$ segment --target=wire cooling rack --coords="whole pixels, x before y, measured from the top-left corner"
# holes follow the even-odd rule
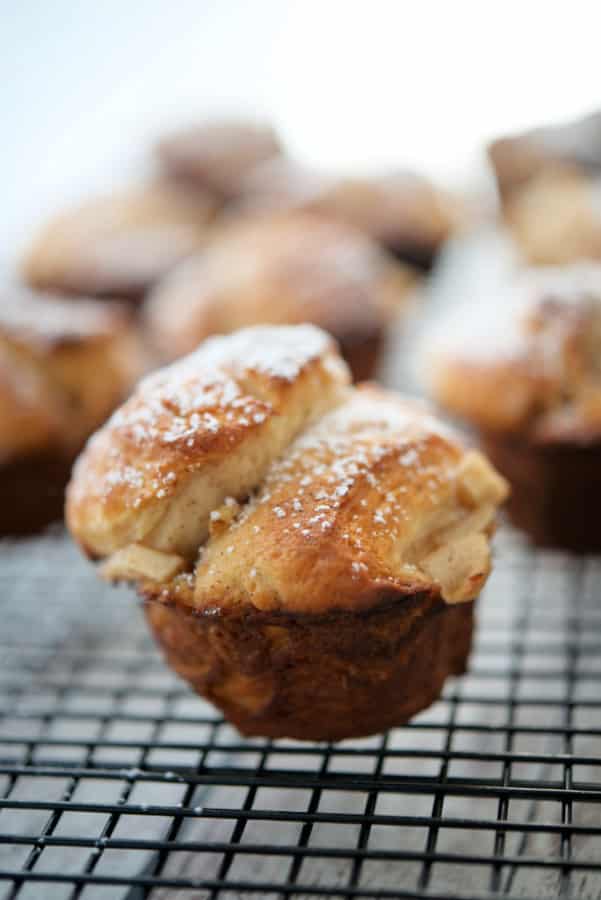
[[[443,698],[409,725],[373,738],[331,745],[242,739],[166,668],[148,638],[138,605],[128,591],[106,590],[62,535],[0,547],[0,898],[75,898],[116,900],[259,897],[534,898],[601,897],[601,667],[599,663],[601,560],[531,552],[511,531],[502,529],[497,539],[497,566],[479,606],[479,629],[469,675],[449,683]]]

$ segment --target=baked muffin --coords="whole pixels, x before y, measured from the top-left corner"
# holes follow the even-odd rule
[[[263,211],[301,209],[353,226],[367,234],[401,259],[422,268],[429,268],[442,245],[461,224],[462,215],[458,201],[417,174],[410,172],[399,172],[375,177],[329,177],[302,167],[293,161],[281,157],[266,162],[249,173],[242,185],[239,200],[234,209],[235,214]]]
[[[172,359],[191,351],[209,335],[229,332],[254,324],[296,324],[311,322],[327,330],[336,337],[357,381],[371,376],[376,367],[388,324],[399,313],[415,283],[414,271],[390,258],[367,237],[343,225],[300,214],[293,216],[261,218],[230,227],[204,251],[184,262],[159,283],[145,305],[145,318],[152,341],[165,359]]]
[[[601,499],[601,267],[593,264],[528,272],[510,287],[507,312],[498,307],[493,325],[488,325],[488,338],[483,334],[457,348],[440,351],[434,367],[434,393],[441,404],[479,430],[485,450],[513,486],[508,510],[516,524],[524,528],[536,542],[580,551],[601,549],[601,540],[595,514]]]
[[[233,119],[217,119],[205,121],[167,136],[158,144],[158,156],[166,172],[170,177],[200,186],[213,192],[224,200],[238,195],[241,180],[252,168],[263,161],[278,155],[281,151],[280,141],[273,129],[265,122]]]
[[[531,264],[540,265],[569,263],[586,259],[601,259],[601,179],[592,179],[577,170],[545,171],[531,180],[523,189],[512,196],[506,206],[505,217],[514,238],[525,259]]]
[[[34,241],[23,262],[23,275],[33,288],[70,294],[114,298],[138,302],[152,284],[175,264],[200,247],[204,241],[215,207],[214,200],[205,192],[158,181],[153,183],[93,199],[61,214],[47,224]]]
[[[601,173],[601,112],[595,112],[584,117],[556,125],[542,127],[493,141],[488,148],[489,156],[494,169],[501,197],[504,201],[515,191],[522,188],[527,182],[545,172],[562,168],[575,169],[590,174]]]
[[[0,478],[2,501],[0,516],[0,534],[28,533],[62,517],[65,489],[73,460],[89,436],[124,398],[136,377],[141,373],[143,360],[138,341],[125,312],[117,306],[82,300],[76,304],[56,297],[37,295],[15,286],[6,288],[0,307]]]
[[[490,569],[489,539],[497,505],[505,495],[505,484],[480,453],[466,450],[420,406],[372,386],[349,388],[349,372],[325,332],[306,326],[248,328],[229,336],[210,339],[192,355],[143,381],[133,396],[92,439],[76,465],[68,493],[67,514],[70,529],[88,555],[101,560],[105,577],[133,581],[144,598],[147,618],[172,667],[200,693],[212,700],[243,733],[330,741],[371,733],[403,722],[437,698],[447,676],[464,672],[470,647],[474,600]]]

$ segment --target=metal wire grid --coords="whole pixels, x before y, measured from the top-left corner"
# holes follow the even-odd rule
[[[61,535],[1,548],[2,631],[0,637],[0,898],[114,898],[353,897],[601,897],[601,708],[598,654],[601,618],[598,601],[601,560],[533,553],[508,530],[499,534],[496,571],[480,604],[480,628],[469,675],[448,685],[444,698],[406,727],[371,739],[330,745],[242,739],[166,669],[147,636],[132,596],[105,590]]]

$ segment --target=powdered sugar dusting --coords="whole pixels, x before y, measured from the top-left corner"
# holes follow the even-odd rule
[[[195,437],[217,435],[224,426],[246,428],[263,424],[271,413],[271,406],[247,392],[239,382],[250,370],[288,381],[294,380],[312,359],[320,357],[327,351],[330,341],[324,332],[309,325],[277,328],[261,327],[245,329],[227,337],[216,337],[205,342],[198,351],[169,367],[144,379],[139,386],[134,398],[112,417],[111,426],[118,429],[127,429],[130,438],[139,443],[151,440],[167,444],[195,445]]]
[[[234,372],[248,369],[287,381],[293,381],[310,360],[323,356],[332,342],[326,333],[311,325],[287,326],[276,327],[260,326],[246,328],[226,337],[217,337],[207,340],[198,351],[188,359],[196,360],[196,365],[219,368],[226,363],[232,366]]]
[[[326,359],[331,349],[331,339],[317,328],[308,325],[289,327],[259,327],[244,329],[232,335],[210,339],[190,356],[144,379],[128,402],[114,414],[107,426],[108,433],[117,434],[118,453],[111,449],[111,465],[104,482],[105,497],[117,486],[129,490],[131,503],[139,506],[143,498],[167,499],[178,488],[178,477],[174,469],[175,462],[181,469],[182,457],[188,469],[206,461],[206,455],[214,445],[223,453],[223,440],[233,448],[245,431],[264,427],[274,411],[262,388],[258,397],[253,386],[253,374],[286,382],[294,381],[313,359]]]
[[[545,266],[520,269],[517,276],[513,268],[509,269],[493,288],[487,285],[487,301],[482,303],[482,296],[469,297],[458,306],[454,304],[448,315],[441,316],[427,335],[427,346],[423,348],[428,358],[459,358],[481,363],[516,360],[534,355],[537,362],[540,348],[540,337],[547,338],[542,331],[533,332],[531,326],[532,319],[538,317],[550,301],[567,322],[575,314],[585,314],[592,309],[601,308],[601,265],[593,262],[580,262],[569,265]],[[561,340],[556,339],[547,358],[556,359],[560,350]]]
[[[368,389],[355,391],[348,402],[327,415],[298,438],[285,456],[273,465],[257,498],[248,505],[235,527],[239,527],[256,511],[267,508],[276,520],[285,520],[286,527],[281,534],[295,533],[307,538],[326,537],[335,528],[344,510],[346,526],[341,537],[360,552],[367,538],[360,523],[365,521],[366,507],[371,507],[369,537],[387,534],[393,536],[406,526],[406,492],[410,484],[413,492],[420,491],[434,504],[444,479],[437,464],[423,454],[433,433],[447,439],[449,433],[421,405],[399,402],[385,394]]]

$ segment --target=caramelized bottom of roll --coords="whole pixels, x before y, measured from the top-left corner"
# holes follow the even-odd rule
[[[145,600],[146,617],[171,666],[203,696],[213,702],[244,735],[330,741],[369,735],[404,723],[438,698],[448,676],[461,674],[466,670],[474,621],[474,602],[450,606],[433,593],[423,592],[362,612],[337,612],[319,616],[267,613],[246,607],[202,611],[152,598]]]
[[[601,506],[601,441],[585,444],[550,443],[538,445],[519,438],[485,434],[482,439],[483,447],[493,463],[508,480],[512,489],[506,509],[513,523],[527,533],[537,545],[568,549],[577,552],[601,552],[601,532],[598,526],[598,511]]]

